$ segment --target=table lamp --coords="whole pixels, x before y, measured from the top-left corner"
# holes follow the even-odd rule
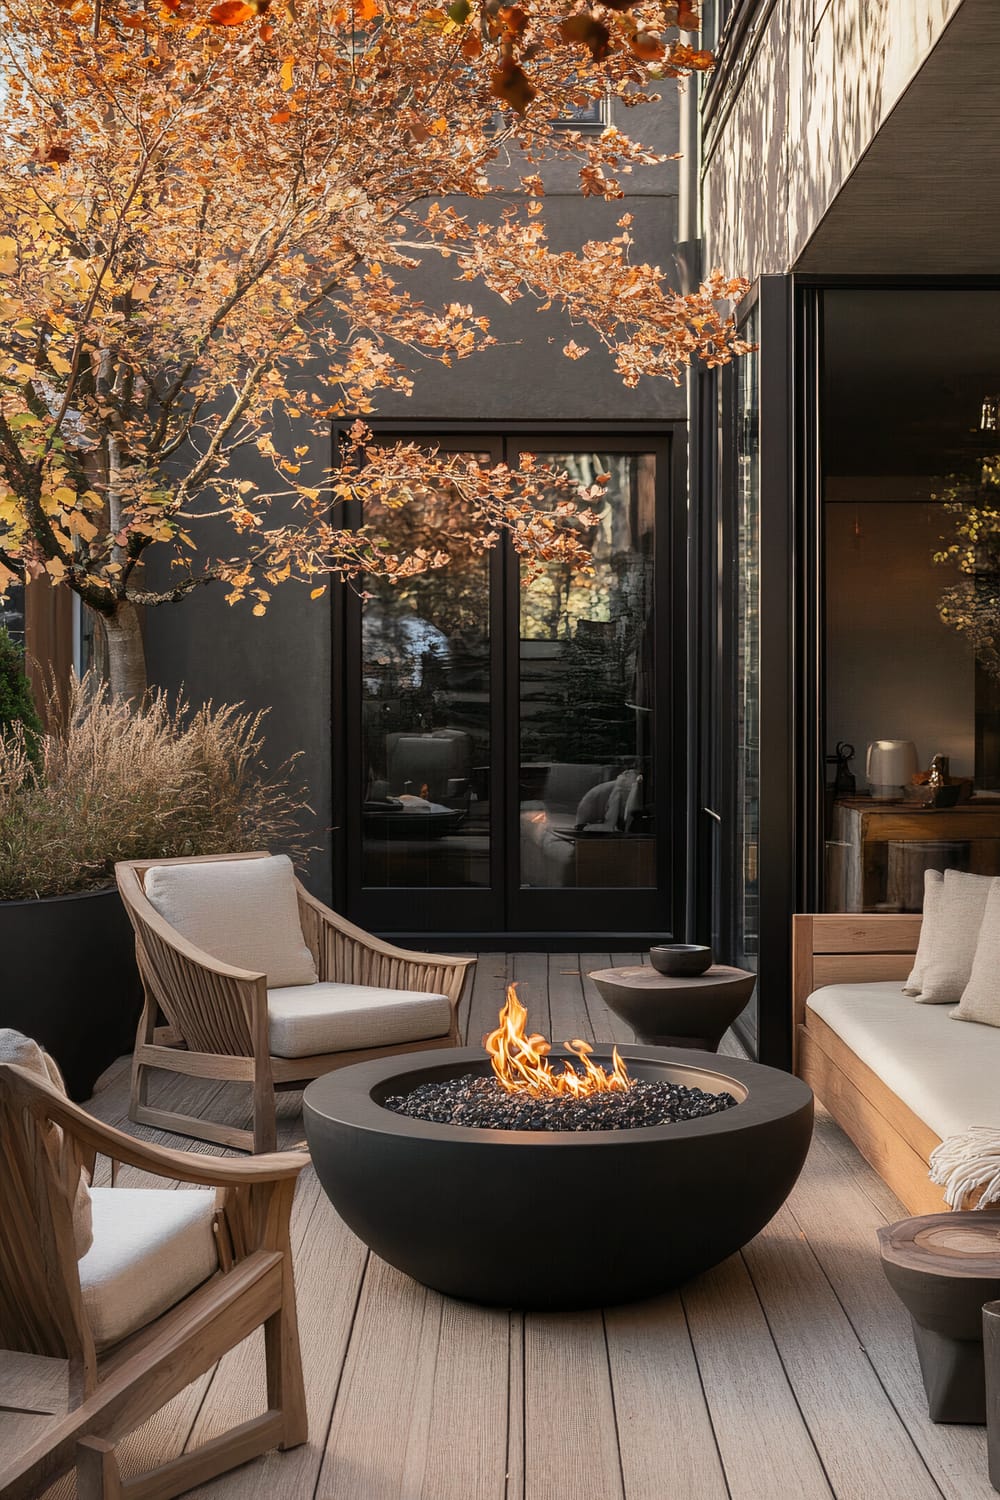
[[[905,786],[909,784],[918,767],[916,747],[913,742],[899,739],[882,739],[869,743],[867,748],[866,775],[871,787],[872,800],[892,801],[902,797]]]

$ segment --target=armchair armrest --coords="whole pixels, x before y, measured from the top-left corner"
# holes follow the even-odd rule
[[[219,1188],[263,1185],[295,1179],[310,1160],[308,1153],[295,1151],[270,1153],[248,1158],[209,1157],[143,1142],[93,1117],[45,1083],[18,1067],[6,1065],[18,1091],[28,1106],[62,1128],[77,1141],[91,1150],[165,1178],[194,1185]]]

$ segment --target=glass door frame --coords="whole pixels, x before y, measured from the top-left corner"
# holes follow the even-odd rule
[[[796,349],[793,278],[769,275],[759,279],[739,308],[741,324],[756,313],[759,369],[759,783],[757,973],[756,1006],[735,1027],[747,1049],[764,1063],[787,1068],[791,1061],[791,914],[801,908],[801,717],[807,706],[800,693],[801,641],[800,615],[807,606],[802,532],[796,502],[805,367],[817,364],[815,347]],[[737,964],[744,957],[737,899],[739,867],[745,852],[734,845],[737,827],[736,728],[738,711],[737,604],[735,540],[738,534],[737,369],[731,364],[702,385],[696,413],[692,552],[705,572],[693,617],[692,674],[697,682],[699,720],[688,808],[696,856],[694,930],[718,936],[720,961]]]
[[[547,946],[583,936],[599,950],[606,938],[638,945],[683,931],[685,876],[682,767],[686,716],[682,689],[686,660],[683,564],[685,554],[686,424],[679,422],[619,424],[397,422],[373,423],[376,436],[415,438],[453,450],[488,449],[499,460],[505,442],[540,452],[604,447],[613,452],[654,452],[657,458],[654,593],[656,712],[653,739],[657,788],[663,788],[662,826],[657,829],[657,887],[644,890],[593,888],[520,890],[516,769],[519,763],[518,682],[519,658],[518,568],[511,548],[499,544],[490,555],[490,606],[493,629],[505,621],[506,638],[491,653],[491,814],[494,832],[490,853],[491,888],[418,887],[364,888],[361,882],[361,805],[350,789],[362,786],[361,717],[361,611],[354,591],[339,583],[333,589],[331,678],[334,703],[342,706],[331,727],[334,903],[355,921],[405,940],[435,935],[521,946]],[[358,516],[347,513],[346,524],[357,524]],[[427,902],[413,899],[427,890]]]

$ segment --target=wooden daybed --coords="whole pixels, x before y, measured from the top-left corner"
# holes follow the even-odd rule
[[[906,914],[798,915],[793,918],[793,1024],[795,1072],[806,1081],[869,1162],[913,1215],[946,1210],[943,1190],[928,1179],[928,1158],[942,1137],[927,1125],[806,1001],[823,986],[876,984],[898,980],[901,985],[911,970],[920,932],[921,916]],[[940,1037],[953,1051],[956,1044],[972,1053],[994,1043],[992,1028],[950,1022],[945,1006],[918,1006],[920,1024],[949,1025]],[[933,1060],[932,1045],[925,1054]]]

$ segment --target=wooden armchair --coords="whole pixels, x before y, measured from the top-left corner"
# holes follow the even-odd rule
[[[90,1117],[49,1085],[21,1067],[0,1063],[0,1156],[3,1211],[0,1215],[0,1347],[68,1361],[70,1406],[20,1458],[0,1457],[0,1493],[8,1500],[31,1500],[75,1464],[81,1500],[176,1496],[273,1447],[287,1448],[305,1442],[307,1433],[289,1238],[289,1217],[296,1179],[309,1157],[293,1152],[247,1161],[197,1156],[144,1144]],[[265,1333],[268,1408],[263,1414],[135,1479],[121,1480],[114,1446],[261,1324]],[[78,1262],[73,1223],[74,1184],[66,1167],[74,1158],[91,1171],[97,1152],[166,1178],[216,1189],[215,1195],[164,1190],[98,1189],[93,1192],[94,1248]],[[199,1234],[202,1266],[183,1282],[177,1241],[170,1241],[169,1259],[175,1283],[165,1296],[184,1290],[167,1310],[144,1321],[136,1304],[157,1305],[150,1256],[165,1253],[148,1228],[156,1220],[188,1223],[183,1235]],[[133,1193],[142,1195],[142,1232],[126,1251],[119,1237],[104,1235],[105,1249],[131,1278],[134,1301],[121,1294],[121,1282],[101,1284],[90,1271],[94,1255],[101,1264],[101,1236]],[[114,1329],[105,1328],[102,1348],[101,1317],[112,1317]]]
[[[267,976],[223,962],[189,942],[153,907],[143,886],[148,872],[163,866],[267,858],[265,852],[204,858],[121,863],[116,866],[117,885],[136,934],[136,956],[146,995],[133,1058],[130,1118],[135,1121],[245,1150],[273,1151],[276,1138],[275,1091],[300,1088],[308,1081],[345,1064],[392,1054],[459,1044],[458,1008],[468,971],[476,960],[407,951],[378,940],[334,913],[294,882],[303,937],[315,964],[319,982],[370,987],[374,990],[416,992],[444,997],[430,1035],[426,1024],[413,1028],[413,1039],[395,1040],[389,1045],[363,1045],[305,1055],[272,1055]],[[153,1067],[206,1079],[247,1082],[252,1085],[252,1129],[247,1130],[152,1106],[148,1101],[149,1073]],[[308,1001],[310,986],[300,986]]]

